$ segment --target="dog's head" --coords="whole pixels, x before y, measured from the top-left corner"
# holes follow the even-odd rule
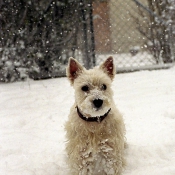
[[[75,100],[76,104],[82,113],[88,117],[100,116],[105,114],[111,107],[112,97],[113,94],[111,88],[111,83],[114,78],[115,74],[115,68],[112,57],[108,57],[107,60],[98,67],[88,70],[78,63],[78,61],[72,58],[69,59],[69,61],[67,69],[67,76],[73,86],[75,90]]]

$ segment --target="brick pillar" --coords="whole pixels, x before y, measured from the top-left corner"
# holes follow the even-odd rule
[[[109,12],[109,7],[108,2],[94,2],[93,5],[93,15],[94,19],[93,20],[94,24],[94,28],[95,44],[95,49],[96,53],[107,53],[111,52],[111,40],[110,38],[111,34],[110,29]]]

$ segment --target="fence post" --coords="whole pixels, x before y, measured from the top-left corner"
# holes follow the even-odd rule
[[[174,43],[174,39],[173,32],[172,25],[170,25],[169,34],[170,50],[171,48],[170,52],[171,50],[171,61],[174,62],[175,60],[175,54]]]
[[[93,19],[93,13],[92,4],[92,0],[86,0],[88,1],[82,0],[80,0],[80,5],[82,28],[82,34],[83,42],[82,40],[83,48],[83,58],[84,66],[88,69],[95,65],[96,61],[95,60],[95,41],[94,36]]]
[[[84,1],[82,0],[80,0],[81,13],[82,17],[81,15],[82,21],[82,26],[83,26],[82,28],[83,32],[82,30],[83,40],[84,47],[83,52],[83,59],[84,65],[88,70],[90,67],[90,59],[88,55],[89,55],[88,52],[88,44],[87,29],[87,24],[85,10],[84,5]]]
[[[90,0],[89,4],[90,6],[89,5],[90,10],[89,14],[90,16],[90,27],[91,41],[91,51],[92,63],[93,65],[91,66],[95,66],[96,65],[95,52],[95,41],[94,34],[93,19],[93,6],[92,8],[93,5],[92,0]]]

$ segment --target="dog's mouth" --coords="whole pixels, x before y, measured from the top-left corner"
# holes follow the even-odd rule
[[[108,115],[111,110],[111,107],[104,115],[98,116],[93,117],[88,115],[83,115],[80,111],[77,105],[76,109],[77,107],[77,112],[80,118],[88,122],[99,122],[99,123],[103,121]]]

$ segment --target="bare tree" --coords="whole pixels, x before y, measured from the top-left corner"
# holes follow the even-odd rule
[[[138,7],[138,12],[139,16],[133,16],[137,24],[137,28],[140,33],[146,38],[146,44],[148,49],[154,57],[155,58],[157,63],[161,62],[168,63],[172,62],[174,58],[174,39],[175,33],[173,33],[175,26],[175,0],[147,0],[147,2],[148,8],[142,4],[137,1],[134,1],[137,3]]]

